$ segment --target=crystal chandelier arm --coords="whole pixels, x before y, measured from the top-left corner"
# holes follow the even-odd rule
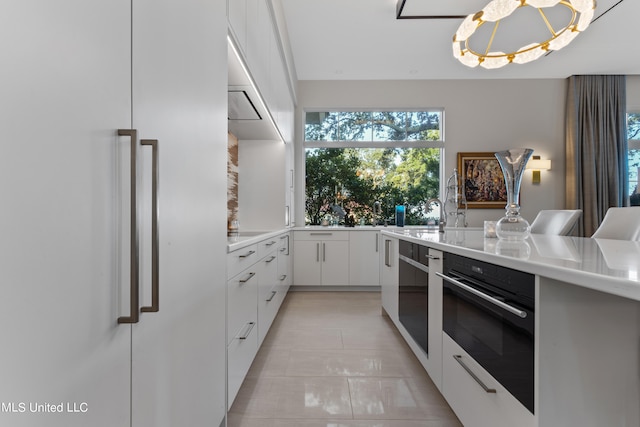
[[[488,55],[489,52],[491,47],[496,33],[500,22],[502,20],[497,20],[494,25],[494,27],[489,41],[486,48],[485,55]]]
[[[556,38],[557,34],[552,26],[549,21],[546,15],[542,9],[540,8],[538,8],[538,10],[541,16],[547,27],[551,33],[554,38],[555,36]]]

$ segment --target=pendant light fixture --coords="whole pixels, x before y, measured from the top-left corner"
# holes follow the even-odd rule
[[[596,5],[595,0],[493,0],[480,11],[467,16],[459,27],[453,38],[453,54],[460,62],[470,67],[480,66],[489,69],[499,68],[510,63],[523,64],[537,59],[549,51],[558,50],[569,44],[578,34],[586,29],[593,18]],[[541,42],[528,44],[508,53],[491,50],[500,22],[521,7],[529,7],[537,9],[541,18],[551,34],[549,38]],[[469,41],[478,28],[488,23],[495,23],[484,53],[471,49]],[[554,29],[545,13],[544,8],[565,7],[571,12],[569,21],[562,29]]]

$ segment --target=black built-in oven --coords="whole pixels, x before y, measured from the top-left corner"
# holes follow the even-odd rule
[[[428,278],[429,274],[428,263],[428,247],[407,241],[399,240],[399,289],[398,310],[400,322],[418,345],[428,354]]]
[[[448,335],[531,412],[534,413],[534,336],[535,314],[535,280],[534,275],[453,254],[445,253],[443,262],[444,274],[436,273],[443,278],[443,330]]]

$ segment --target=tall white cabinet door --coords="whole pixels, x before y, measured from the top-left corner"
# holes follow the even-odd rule
[[[133,121],[142,138],[158,139],[159,148],[159,312],[141,313],[140,322],[133,327],[132,386],[133,426],[218,426],[225,415],[225,320],[226,256],[227,62],[227,36],[226,2],[222,0],[209,1],[135,0],[133,4]],[[150,254],[149,222],[151,217],[149,195],[150,166],[146,163],[150,154],[143,148],[145,182],[141,186],[142,257],[148,261]],[[141,301],[145,306],[150,304],[149,262],[141,270]]]
[[[127,292],[127,284],[119,282],[120,271],[128,267],[121,262],[116,238],[122,213],[117,183],[128,178],[117,176],[116,152],[129,140],[117,137],[117,130],[131,125],[130,44],[130,0],[91,2],[83,0],[5,0],[0,15],[0,51],[3,55],[0,70],[0,216],[0,323],[3,329],[0,362],[2,373],[0,381],[0,426],[83,426],[128,426],[130,418],[130,325],[117,325],[118,316],[128,315],[128,306],[121,306],[119,296]]]

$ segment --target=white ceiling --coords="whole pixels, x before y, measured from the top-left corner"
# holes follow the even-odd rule
[[[511,64],[496,70],[466,67],[452,57],[452,37],[463,19],[396,19],[396,0],[279,0],[284,13],[298,80],[376,80],[518,78],[563,78],[576,74],[640,74],[640,20],[640,0],[598,0],[594,23],[567,47],[528,64]],[[407,0],[403,15],[462,15],[474,13],[482,9],[490,0]],[[522,38],[523,28],[532,31],[533,26],[518,23],[510,29]],[[549,37],[544,37],[528,36],[529,42],[539,42]],[[516,13],[502,22],[515,17]]]

